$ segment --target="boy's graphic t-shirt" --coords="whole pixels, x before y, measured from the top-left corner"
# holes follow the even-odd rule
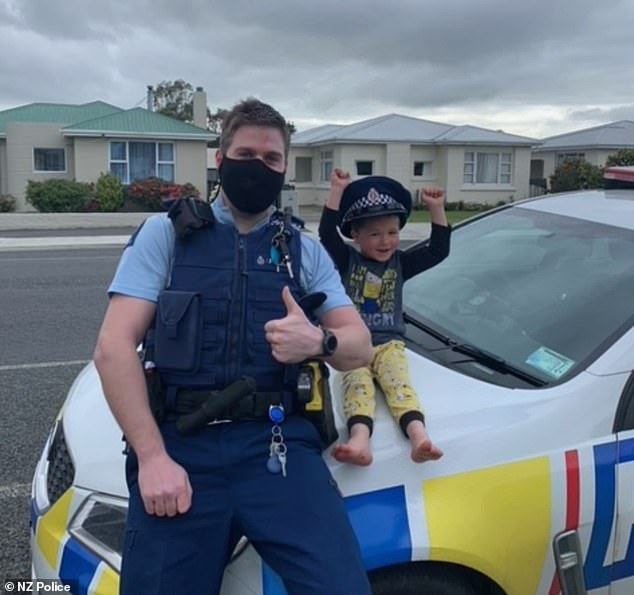
[[[387,263],[380,263],[366,259],[357,250],[350,250],[349,265],[343,279],[346,290],[371,332],[374,345],[382,344],[394,339],[402,338],[405,332],[402,313],[402,292],[403,276],[401,272],[399,252],[395,253]]]

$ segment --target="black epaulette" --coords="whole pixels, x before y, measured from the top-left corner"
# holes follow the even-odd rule
[[[186,239],[195,231],[199,229],[212,226],[215,219],[210,204],[199,199],[200,198],[190,196],[175,200],[169,209],[168,216],[171,220],[174,227],[177,238],[182,239]]]

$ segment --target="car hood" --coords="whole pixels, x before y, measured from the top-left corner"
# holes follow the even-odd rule
[[[345,494],[355,493],[385,485],[387,469],[394,483],[404,482],[414,474],[417,480],[456,473],[515,459],[526,458],[610,434],[618,399],[629,373],[598,376],[583,371],[564,384],[550,388],[532,389],[511,389],[494,385],[454,371],[408,350],[410,374],[425,413],[428,429],[433,439],[445,453],[440,461],[419,466],[410,461],[408,443],[390,416],[382,398],[378,395],[375,428],[372,440],[375,462],[369,469],[339,464],[326,452],[324,456]],[[88,364],[71,387],[62,412],[66,440],[76,468],[75,485],[111,495],[126,496],[122,434],[104,399],[99,379],[93,364]],[[338,428],[342,439],[347,435],[339,391],[341,373],[335,372],[331,376]]]

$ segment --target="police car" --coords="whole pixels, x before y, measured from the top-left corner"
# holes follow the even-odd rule
[[[430,433],[445,454],[441,460],[420,465],[410,461],[408,445],[380,400],[373,439],[374,463],[365,469],[337,463],[328,453],[324,454],[342,491],[376,594],[517,595],[593,594],[632,595],[634,583],[634,190],[610,189],[545,196],[501,207],[454,227],[451,254],[443,263],[405,283],[409,370],[424,407]],[[88,365],[76,378],[44,448],[33,478],[31,516],[32,572],[36,578],[60,578],[77,593],[116,594],[127,503],[121,433],[108,410],[94,366]],[[222,595],[284,595],[282,582],[246,542],[239,544],[224,579]],[[332,390],[339,393],[340,375],[331,374]],[[342,411],[336,410],[340,433],[345,433]]]

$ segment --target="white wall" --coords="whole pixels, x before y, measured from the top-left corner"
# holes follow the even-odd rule
[[[387,175],[386,172],[389,166],[387,162],[389,149],[386,151],[386,145],[382,144],[344,144],[337,146],[340,150],[340,158],[338,167],[350,173],[354,179],[362,176],[357,176],[357,161],[371,161],[373,164],[373,175]]]
[[[73,139],[74,145],[76,180],[82,182],[96,182],[99,177],[102,173],[108,173],[109,163],[109,139],[99,138],[88,138],[78,137]]]
[[[325,202],[330,184],[320,181],[320,151],[333,151],[333,167],[340,167],[356,176],[356,160],[374,161],[373,175],[386,175],[399,181],[412,192],[414,198],[420,189],[434,184],[446,188],[448,201],[482,202],[494,204],[500,201],[518,200],[529,196],[529,183],[531,151],[529,147],[440,146],[414,145],[407,143],[343,144],[317,147],[290,147],[288,181],[294,178],[295,156],[313,157],[313,177],[311,182],[295,183],[299,205],[321,205]],[[511,185],[463,185],[464,151],[492,151],[509,152],[513,153],[512,180]],[[431,175],[420,177],[413,176],[413,161],[426,161],[432,163]]]
[[[49,179],[72,179],[74,175],[74,165],[72,143],[60,135],[60,124],[22,123],[17,122],[6,124],[6,161],[7,193],[13,195],[16,199],[16,211],[35,210],[26,202],[25,195],[28,180],[41,181]],[[66,172],[34,172],[33,148],[65,148],[65,158]]]
[[[407,187],[409,182],[411,167],[411,147],[409,143],[386,143],[386,166],[385,175],[397,180]]]
[[[314,180],[314,170],[315,152],[313,148],[305,147],[301,147],[299,148],[291,148],[289,152],[287,165],[286,180],[289,183],[295,183],[296,170],[295,169],[295,159],[298,157],[307,157],[312,158],[312,164],[313,170],[312,174]]]
[[[447,184],[446,177],[446,157],[447,153],[446,148],[420,145],[411,145],[410,152],[410,162],[408,171],[404,175],[404,179],[407,179],[407,183],[403,182],[405,186],[409,188],[412,193],[413,199],[415,200],[421,189],[432,185],[446,188]],[[423,176],[414,176],[413,163],[419,161],[431,163],[431,171],[425,171]]]
[[[207,145],[206,141],[188,141],[182,140],[175,143],[175,182],[179,184],[190,182],[200,191],[202,197],[205,197],[207,193]]]
[[[342,168],[343,152],[341,146],[335,145],[325,145],[313,147],[291,147],[289,151],[286,180],[296,187],[299,207],[303,205],[315,205],[320,206],[324,204],[327,198],[330,186],[329,182],[322,182],[320,179],[321,165],[321,151],[331,151],[333,155],[333,168]],[[312,180],[309,182],[295,182],[295,157],[312,157]]]
[[[513,185],[517,188],[512,200],[521,200],[530,196],[530,171],[531,151],[531,147],[516,147],[514,151],[513,160]]]
[[[174,141],[175,157],[175,164],[174,179],[175,183],[182,184],[189,182],[195,185],[201,193],[202,196],[206,196],[207,188],[207,148],[206,141]],[[90,138],[75,138],[75,160],[76,180],[84,182],[95,182],[102,173],[109,173],[109,142],[114,139]],[[148,139],[149,142],[162,142],[158,140]]]

